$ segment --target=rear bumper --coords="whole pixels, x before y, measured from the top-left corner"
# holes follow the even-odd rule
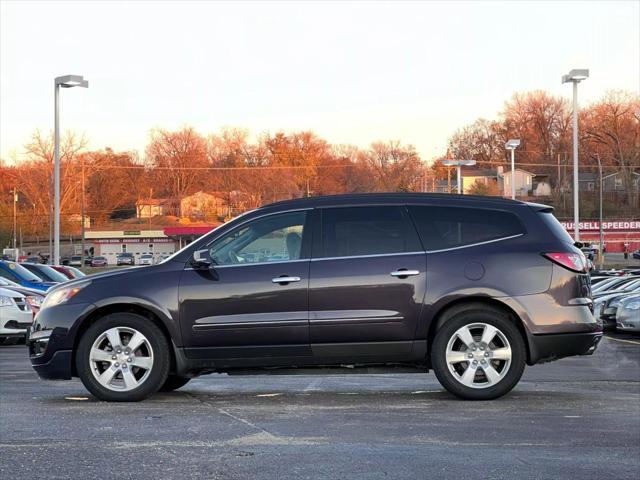
[[[530,365],[552,361],[571,356],[582,355],[590,355],[594,353],[602,337],[602,332],[590,332],[586,333],[570,333],[558,334],[530,335],[529,339],[530,353]]]

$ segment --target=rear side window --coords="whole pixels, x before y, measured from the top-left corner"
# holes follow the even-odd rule
[[[567,231],[551,212],[539,212],[539,217],[543,222],[556,237],[565,242],[572,244],[575,242],[571,237]]]
[[[409,210],[418,230],[421,239],[426,250],[431,251],[460,247],[513,236],[525,233],[525,229],[517,216],[509,212],[495,210],[475,208],[453,207],[411,206]]]
[[[403,211],[403,207],[390,206],[372,207],[329,208],[322,210],[322,229],[323,257],[342,257],[412,252],[421,250],[415,230]]]

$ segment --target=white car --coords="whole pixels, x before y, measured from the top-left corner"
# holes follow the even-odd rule
[[[154,261],[153,255],[149,254],[142,254],[140,257],[139,261],[139,265],[153,265]]]
[[[25,337],[27,329],[33,324],[33,314],[31,307],[26,298],[23,294],[4,288],[0,288],[0,343],[4,343],[9,338],[21,338]]]

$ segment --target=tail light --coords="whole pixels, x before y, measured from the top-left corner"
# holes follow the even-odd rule
[[[542,255],[555,263],[574,272],[583,273],[587,273],[587,264],[583,253],[568,253],[560,252],[558,253],[545,253]]]

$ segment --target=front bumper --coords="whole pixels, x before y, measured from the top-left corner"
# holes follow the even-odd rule
[[[530,357],[529,365],[548,362],[571,356],[582,355],[590,355],[594,353],[602,337],[602,332],[588,332],[586,333],[566,333],[556,334],[534,335],[529,335]]]
[[[73,360],[73,348],[78,326],[81,322],[95,307],[94,304],[62,304],[44,309],[39,312],[31,329],[29,329],[26,341],[32,366],[42,379],[69,379],[74,375]]]

